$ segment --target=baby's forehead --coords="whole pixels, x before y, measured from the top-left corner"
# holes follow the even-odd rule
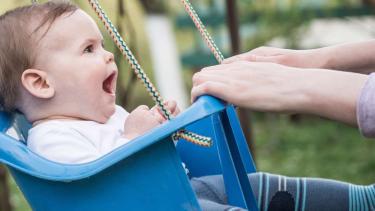
[[[102,36],[95,22],[91,17],[81,10],[78,10],[72,13],[65,14],[58,18],[46,29],[45,33],[41,39],[39,44],[43,47],[53,48],[57,48],[64,47],[67,45],[76,45],[83,42],[87,39],[102,39]]]

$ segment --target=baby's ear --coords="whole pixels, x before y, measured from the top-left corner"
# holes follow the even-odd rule
[[[53,97],[55,93],[55,91],[47,79],[47,73],[43,71],[35,69],[28,69],[23,72],[23,73],[21,77],[22,84],[23,86],[29,93],[38,98],[48,99]]]

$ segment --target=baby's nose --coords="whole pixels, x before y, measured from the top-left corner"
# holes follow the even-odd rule
[[[112,52],[106,51],[106,56],[105,54],[106,58],[106,62],[109,63],[114,62],[114,56]]]

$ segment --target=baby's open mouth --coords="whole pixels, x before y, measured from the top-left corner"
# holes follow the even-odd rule
[[[115,93],[116,73],[117,72],[114,72],[106,78],[103,83],[103,90],[108,93],[110,94],[114,94]]]

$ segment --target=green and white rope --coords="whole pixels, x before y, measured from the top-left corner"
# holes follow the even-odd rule
[[[217,46],[208,32],[206,28],[199,17],[189,0],[181,0],[182,4],[183,4],[186,11],[187,12],[194,23],[199,32],[218,62],[220,64],[224,60],[224,56],[223,55]]]
[[[170,120],[172,116],[170,112],[163,103],[164,102],[162,98],[156,89],[143,70],[123,39],[102,8],[97,0],[88,0],[88,1],[98,16],[105,26],[106,29],[123,55],[127,60],[138,77],[142,82],[157,105],[161,110],[166,118]],[[192,133],[185,130],[181,130],[171,136],[175,140],[182,138],[186,140],[199,145],[208,147],[212,145],[212,141],[210,137],[207,137]]]

